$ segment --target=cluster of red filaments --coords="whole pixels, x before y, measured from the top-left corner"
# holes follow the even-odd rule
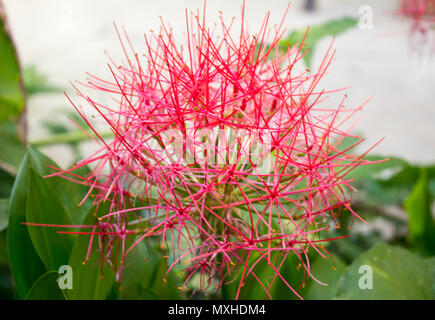
[[[402,0],[400,8],[400,14],[407,18],[411,18],[412,20],[411,32],[414,34],[418,34],[424,37],[426,36],[429,30],[435,27],[435,0]]]
[[[79,162],[70,170],[60,172],[65,176],[89,185],[95,202],[108,208],[93,227],[91,241],[87,259],[98,242],[104,261],[114,266],[119,278],[126,258],[141,241],[159,241],[168,258],[168,272],[176,266],[183,266],[185,282],[179,286],[184,290],[194,278],[200,289],[218,288],[228,282],[237,281],[237,298],[247,278],[254,276],[269,298],[272,284],[281,280],[298,296],[297,292],[279,272],[288,255],[297,256],[306,275],[311,276],[308,249],[326,258],[328,253],[322,243],[334,240],[320,237],[341,213],[357,215],[350,207],[351,185],[345,175],[359,165],[368,163],[361,156],[349,153],[362,140],[342,151],[337,147],[345,137],[353,137],[343,125],[361,108],[346,108],[343,101],[335,106],[327,104],[326,95],[339,92],[316,89],[335,55],[329,48],[317,71],[311,73],[303,67],[301,47],[289,48],[288,52],[280,52],[277,45],[284,32],[282,25],[268,27],[268,14],[255,36],[249,34],[243,18],[236,31],[232,26],[235,20],[225,23],[222,16],[212,28],[207,27],[203,17],[186,13],[187,26],[185,46],[177,45],[171,30],[163,22],[159,34],[152,33],[145,38],[146,51],[143,56],[136,55],[127,35],[120,36],[126,59],[124,66],[109,65],[114,80],[108,81],[92,76],[88,86],[114,96],[113,105],[101,104],[77,91],[98,113],[114,134],[113,139],[104,139],[81,108],[75,107],[93,131],[101,147],[92,155]],[[256,266],[265,263],[275,276],[265,279],[257,276]],[[74,169],[88,165],[93,169],[87,177],[75,176]],[[113,255],[115,242],[119,243],[119,255]]]

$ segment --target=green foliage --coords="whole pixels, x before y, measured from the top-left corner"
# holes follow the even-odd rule
[[[167,263],[163,256],[162,251],[159,249],[157,241],[147,239],[138,243],[126,260],[126,266],[123,272],[120,295],[120,299],[168,299],[172,300],[181,298],[181,291],[177,288],[182,282],[175,271],[170,271],[166,276],[167,268]]]
[[[388,160],[378,163],[360,166],[351,172],[347,177],[355,179],[355,186],[361,191],[355,194],[356,199],[367,204],[376,205],[388,205],[401,204],[412,188],[418,177],[418,167],[413,166],[402,159],[396,158],[389,158],[378,156],[367,156],[365,160],[373,161]]]
[[[83,204],[79,205],[87,193],[89,189],[85,186],[77,183],[73,183],[61,177],[54,176],[46,179],[52,190],[56,191],[58,196],[62,203],[67,214],[73,223],[74,224],[80,224],[90,209],[92,204],[90,200],[85,201]],[[60,168],[57,164],[33,147],[29,146],[28,149],[29,158],[32,166],[40,176],[46,176],[57,172],[56,168]],[[85,176],[90,170],[86,167],[82,167],[70,172],[79,176]]]
[[[23,75],[24,83],[26,90],[29,95],[34,95],[44,93],[56,93],[61,92],[61,89],[49,84],[46,76],[38,72],[37,68],[33,65],[28,67],[23,70]]]
[[[0,17],[0,113],[0,150],[3,150],[0,154],[0,168],[15,173],[17,168],[20,163],[25,151],[19,133],[19,127],[23,128],[23,124],[19,124],[19,118],[25,107],[25,95],[22,83],[19,62],[11,39],[1,15]]]
[[[429,263],[428,261],[407,250],[397,247],[390,246],[383,243],[379,243],[356,259],[346,270],[337,287],[336,299],[367,299],[371,300],[398,299],[435,299],[435,293],[433,285],[435,279],[433,273],[434,265]],[[359,284],[365,271],[359,269],[363,266],[369,266],[373,273],[373,288],[361,289]]]
[[[65,300],[65,299],[60,289],[57,281],[59,274],[53,270],[42,275],[34,284],[30,289],[25,299],[28,300]]]
[[[7,150],[7,152],[0,152],[0,167],[10,173],[15,173],[25,153],[25,147],[22,142],[18,132],[18,124],[10,122],[0,122],[0,150]]]
[[[7,238],[9,257],[9,263],[18,295],[22,298],[26,296],[28,291],[36,280],[46,271],[42,262],[34,247],[27,229],[23,224],[26,220],[27,199],[28,195],[30,163],[29,157],[27,154],[24,158],[19,170],[11,193],[9,212],[9,221],[7,233]],[[28,266],[32,266],[30,269]]]
[[[0,198],[9,198],[11,193],[12,188],[14,181],[14,176],[4,170],[3,171],[0,167]]]
[[[9,201],[9,199],[6,199],[0,198],[0,232],[6,229],[7,228],[8,220]]]
[[[29,171],[29,179],[26,214],[26,221],[33,223],[44,224],[71,225],[72,222],[65,210],[61,201],[49,186],[47,181],[41,177],[31,168]],[[47,270],[57,270],[60,266],[68,263],[73,241],[72,237],[66,234],[58,234],[54,228],[29,225],[27,229],[33,244],[39,256],[44,263]]]
[[[326,259],[319,257],[317,258],[312,266],[311,271],[312,276],[313,276],[320,281],[326,285],[320,284],[312,280],[309,283],[306,295],[303,297],[308,300],[318,300],[333,299],[335,296],[338,283],[342,275],[346,269],[346,264],[339,256],[333,255],[332,258]]]
[[[106,213],[108,208],[101,205],[97,212],[88,199],[78,208],[78,204],[86,194],[87,189],[83,186],[58,177],[42,178],[53,172],[57,165],[44,155],[32,147],[29,147],[18,172],[11,194],[8,234],[9,258],[12,273],[20,298],[37,298],[37,294],[42,294],[41,299],[53,297],[73,299],[105,299],[113,290],[117,291],[114,272],[107,263],[102,266],[98,252],[92,251],[89,260],[84,264],[89,245],[90,236],[82,235],[75,237],[68,234],[59,234],[56,228],[28,225],[24,222],[63,225],[80,224],[93,225],[96,221],[96,215]],[[180,291],[176,288],[180,281],[174,271],[168,274],[166,283],[162,282],[167,268],[166,261],[156,247],[144,241],[140,243],[127,257],[126,268],[122,283],[122,289],[116,295],[123,299],[153,299],[157,298],[180,299]],[[54,277],[60,265],[70,265],[73,270],[73,289],[64,289],[61,297],[56,290],[51,290]],[[47,296],[41,293],[44,287],[52,292]],[[95,250],[98,246],[95,238],[93,246]],[[136,276],[142,272],[142,277]],[[29,265],[33,266],[28,270]]]
[[[115,275],[106,263],[102,269],[98,259],[98,252],[93,252],[90,260],[85,263],[85,259],[88,249],[90,239],[90,235],[84,235],[77,238],[74,244],[71,254],[68,263],[74,272],[73,283],[73,289],[64,290],[65,296],[69,299],[105,299],[109,293],[115,279]],[[96,207],[91,207],[82,224],[89,225],[93,225],[96,221]],[[94,245],[98,245],[96,242],[94,239]]]
[[[223,299],[235,299],[238,289],[241,283],[241,276],[245,272],[244,280],[240,289],[239,299],[244,300],[261,300],[270,298],[266,291],[267,289],[270,293],[270,296],[274,299],[292,300],[299,299],[287,285],[288,284],[299,294],[303,293],[303,271],[296,256],[288,255],[279,270],[281,277],[277,276],[275,272],[266,261],[264,257],[259,261],[260,255],[254,252],[250,258],[249,266],[255,264],[253,271],[246,276],[249,270],[244,271],[241,267],[236,277],[233,275],[227,279],[230,283],[222,287],[221,294]],[[271,254],[271,260],[281,262],[283,257],[281,255]],[[281,278],[282,277],[288,283],[286,284]],[[260,280],[262,284],[257,281]]]
[[[427,170],[423,167],[421,170],[420,177],[412,190],[412,192],[406,200],[404,205],[409,215],[409,233],[408,237],[412,247],[418,251],[428,255],[435,255],[435,224],[432,215],[431,209],[432,197],[430,193],[427,174]]]
[[[58,223],[62,224],[81,223],[85,214],[89,211],[91,204],[89,199],[79,208],[78,204],[86,193],[86,187],[68,181],[59,177],[42,178],[55,170],[49,167],[59,167],[35,148],[29,147],[18,172],[11,194],[9,210],[8,247],[10,265],[19,296],[23,299],[32,285],[44,272],[56,270],[61,264],[67,264],[72,246],[72,239],[64,235],[57,234],[54,228],[22,225],[26,222],[39,223]],[[32,269],[27,267],[32,264]]]
[[[25,226],[21,222],[34,222],[58,224],[80,224],[93,225],[100,214],[89,202],[80,207],[76,206],[87,191],[84,187],[57,177],[42,178],[53,171],[56,164],[35,149],[30,147],[25,156],[12,189],[8,232],[11,269],[18,294],[22,298],[37,297],[39,288],[46,288],[47,294],[40,293],[42,298],[95,299],[180,299],[180,292],[177,288],[182,282],[177,271],[172,271],[166,276],[167,264],[157,243],[152,240],[142,241],[128,254],[120,285],[115,280],[115,273],[105,264],[102,268],[95,242],[88,261],[83,265],[88,249],[90,237],[85,235],[75,236],[58,234],[50,227]],[[427,299],[432,297],[431,285],[434,281],[435,271],[430,262],[406,250],[381,244],[367,251],[356,242],[344,238],[338,241],[342,246],[331,246],[333,260],[312,256],[311,275],[328,286],[320,285],[311,278],[305,283],[298,259],[290,254],[280,269],[280,275],[305,299]],[[415,249],[424,248],[427,255],[432,248],[426,234],[432,230],[420,226],[427,226],[430,218],[430,201],[429,183],[432,172],[430,168],[418,169],[419,175],[408,174],[415,171],[414,167],[399,159],[374,165],[375,169],[366,172],[370,166],[359,168],[352,174],[361,183],[368,177],[386,189],[401,184],[412,185],[412,181],[416,181],[405,204],[410,216],[410,242]],[[273,279],[274,271],[262,259],[253,270],[255,274],[270,291],[274,299],[293,299],[297,298],[279,277]],[[57,268],[63,264],[69,264],[74,269],[73,290],[64,289],[62,295],[50,288],[57,276]],[[240,299],[267,299],[266,292],[251,273],[245,280],[239,295]],[[375,289],[362,291],[357,285],[360,278],[359,267],[364,264],[372,266]],[[236,279],[221,289],[222,299],[233,299],[236,295],[242,269]],[[341,258],[346,242],[350,246],[352,264],[347,267]],[[339,236],[341,231],[334,230],[327,236]],[[383,174],[383,170],[390,170],[390,174]],[[259,257],[254,255],[250,258],[254,261]],[[108,210],[100,207],[101,213]],[[86,213],[78,212],[86,209]],[[31,270],[26,269],[31,264]]]
[[[0,122],[6,121],[15,121],[24,109],[24,100],[25,102],[21,80],[20,69],[18,59],[15,53],[15,49],[4,23],[0,16],[0,62],[1,60],[0,69]]]

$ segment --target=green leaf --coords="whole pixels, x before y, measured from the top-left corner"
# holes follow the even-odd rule
[[[267,262],[263,258],[257,263],[256,263],[250,274],[246,275],[248,271],[246,269],[244,276],[244,280],[240,289],[239,298],[241,300],[250,300],[254,299],[263,300],[268,298],[266,291],[263,288],[261,284],[257,281],[256,276],[262,282],[263,286],[268,287],[266,279],[268,268]],[[222,298],[225,300],[233,300],[236,298],[238,289],[240,285],[241,277],[243,273],[243,267],[241,267],[236,277],[234,279],[234,275],[230,275],[226,281],[227,282],[232,281],[229,283],[223,285],[222,289]],[[248,265],[251,266],[255,263],[260,256],[256,251],[250,257]],[[252,275],[255,274],[255,277]]]
[[[6,229],[8,224],[8,219],[9,203],[9,199],[4,199],[0,198],[0,232]]]
[[[25,101],[22,87],[19,64],[13,44],[9,35],[6,29],[4,21],[2,21],[2,16],[0,16],[0,62],[1,60],[0,69],[0,121],[15,121],[23,110]]]
[[[20,115],[24,109],[25,103],[25,96],[21,80],[20,69],[14,46],[7,30],[5,21],[3,21],[4,16],[0,15],[0,85],[0,150],[4,150],[0,154],[0,167],[10,172],[15,174],[17,166],[18,167],[25,152],[25,149],[20,138],[19,127],[21,128],[24,122],[18,125]]]
[[[90,259],[84,264],[90,241],[90,235],[79,235],[76,240],[68,264],[72,267],[73,273],[73,289],[65,289],[64,292],[68,299],[76,300],[89,299],[95,300],[105,299],[109,293],[115,280],[115,275],[106,262],[102,271],[101,268],[98,252],[92,252]],[[94,216],[95,208],[93,207],[88,213],[83,223],[86,225],[93,225],[96,221],[96,217]],[[98,248],[98,244],[96,238],[94,238],[93,248]]]
[[[422,167],[419,179],[408,198],[406,200],[404,204],[405,208],[409,215],[408,226],[409,224],[409,241],[412,246],[419,251],[426,254],[431,255],[435,254],[435,224],[432,216],[431,205],[432,198],[429,190],[428,179],[426,170]]]
[[[26,221],[26,208],[28,199],[29,181],[30,171],[36,171],[39,181],[45,186],[43,190],[50,191],[51,196],[44,205],[52,205],[52,198],[58,199],[55,202],[62,212],[67,213],[67,217],[59,220],[64,220],[71,224],[71,220],[74,224],[81,224],[84,216],[88,212],[92,202],[88,199],[80,208],[78,204],[86,193],[88,188],[58,177],[44,178],[41,177],[53,173],[54,169],[47,166],[58,167],[55,163],[34,148],[29,147],[28,153],[25,156],[18,173],[12,191],[10,202],[10,209],[8,235],[8,248],[11,267],[12,272],[19,296],[24,298],[28,290],[38,277],[47,271],[40,259],[38,254],[35,249],[26,227],[22,222],[38,222],[36,221]],[[30,227],[34,232],[38,233],[44,230],[47,232],[55,232],[54,228],[42,227]],[[54,234],[55,237],[52,241],[57,241],[58,237],[64,237],[64,235]],[[76,173],[84,176],[87,172],[82,168],[82,172]],[[31,187],[34,197],[38,191]],[[47,223],[57,223],[49,217],[50,219]],[[27,270],[27,265],[32,265],[31,271]],[[61,254],[65,256],[71,252]]]
[[[304,43],[305,47],[310,49],[305,53],[304,57],[304,61],[307,67],[307,68],[311,68],[312,59],[313,53],[318,42],[322,39],[328,36],[336,36],[346,31],[351,28],[355,27],[358,21],[357,19],[349,17],[346,17],[334,20],[318,25],[310,27],[306,38]],[[278,43],[279,49],[283,50],[287,50],[289,46],[291,47],[298,44],[299,45],[301,44],[306,33],[308,29],[304,28],[302,29],[294,30],[285,38],[284,38]]]
[[[383,243],[379,243],[356,259],[346,270],[338,285],[337,290],[336,299],[355,299],[380,300],[391,299],[395,300],[410,299],[435,299],[435,292],[433,287],[434,279],[433,272],[426,260],[402,248],[390,246]],[[367,269],[359,269],[364,266],[371,267],[373,279],[373,288],[361,289],[359,284],[365,280],[360,277],[368,276]]]
[[[166,277],[167,267],[167,261],[163,257],[161,252],[157,248],[157,243],[150,240],[146,240],[152,242],[148,245],[144,242],[141,246],[148,246],[149,249],[146,257],[139,256],[131,257],[140,263],[140,260],[145,260],[146,263],[142,266],[147,268],[152,268],[150,277],[140,284],[142,290],[140,299],[159,299],[176,300],[181,299],[181,292],[178,288],[182,282],[178,277],[175,270],[171,270]],[[134,276],[133,270],[129,272],[128,267],[125,268],[123,277],[127,276],[132,277]],[[122,283],[122,293],[123,297],[127,297],[123,292],[127,292],[128,286],[125,289]],[[166,282],[162,280],[166,278]]]
[[[89,199],[79,206],[79,204],[88,192],[88,188],[86,186],[78,184],[57,176],[55,177],[49,177],[45,179],[53,190],[55,191],[62,203],[73,224],[81,224],[84,218],[90,209],[92,205],[91,201]],[[44,176],[55,173],[57,171],[52,168],[60,168],[56,163],[32,146],[28,146],[28,150],[29,158],[31,165],[39,175]],[[87,167],[82,167],[82,168],[72,171],[75,174],[81,176],[86,176],[88,172]]]
[[[168,284],[163,282],[163,277],[157,280],[157,275],[160,264],[163,259],[162,255],[145,241],[140,241],[126,259],[125,268],[123,271],[122,280],[122,289],[120,292],[123,299],[140,299],[152,295],[151,291],[154,284],[158,282],[163,286]]]
[[[304,297],[305,293],[303,274],[303,271],[298,258],[294,255],[288,255],[288,256],[281,269],[280,268],[280,272],[283,277],[294,290],[298,292],[301,297]],[[273,285],[271,293],[273,299],[286,300],[299,300],[300,298],[296,296],[288,286],[277,276]]]
[[[244,300],[263,300],[269,298],[264,288],[268,289],[272,299],[282,299],[286,300],[293,299],[299,299],[287,285],[282,280],[270,266],[264,258],[255,265],[252,270],[256,277],[250,274],[246,277],[240,290],[239,299]],[[303,273],[301,268],[298,269],[299,261],[294,255],[288,255],[286,259],[283,263],[279,271],[281,275],[292,288],[300,294],[302,294],[302,287]],[[239,285],[243,268],[242,268],[236,278],[233,282],[222,287],[222,298],[231,300],[235,299]],[[271,259],[274,266],[280,265],[283,257],[279,254],[272,254]],[[258,253],[253,253],[248,264],[252,266],[260,256]],[[235,277],[231,275],[227,281],[231,280]],[[261,285],[256,278],[261,281]],[[273,281],[271,286],[272,279]]]
[[[13,184],[14,182],[14,178],[12,175],[0,168],[0,198],[9,198],[11,193]]]
[[[10,266],[17,292],[20,297],[24,298],[32,285],[46,270],[33,245],[26,226],[21,223],[26,222],[26,213],[29,175],[29,160],[27,154],[23,160],[18,172],[11,194],[9,212],[9,220],[7,232],[7,240]]]
[[[1,232],[0,233],[0,265],[8,265],[7,245],[7,243],[6,230],[5,230]]]
[[[71,220],[66,212],[60,199],[49,185],[47,181],[37,174],[34,169],[30,169],[29,178],[26,217],[27,222],[43,224],[68,225],[72,224]],[[60,266],[68,263],[73,244],[73,239],[71,235],[63,234],[59,234],[55,228],[28,225],[28,230],[34,246],[44,264],[48,270],[57,270]]]
[[[42,275],[34,284],[29,291],[26,297],[26,300],[66,300],[59,286],[57,281],[59,274],[55,271],[51,271]]]
[[[308,300],[329,300],[334,298],[336,293],[337,285],[340,279],[346,268],[346,264],[339,256],[333,255],[333,263],[330,259],[326,260],[321,257],[317,257],[311,269],[311,273],[315,278],[324,283],[328,286],[324,286],[318,283],[311,279],[307,286],[307,294],[303,297]]]
[[[355,194],[355,200],[368,205],[402,205],[403,199],[408,196],[413,186],[418,179],[418,174],[419,168],[411,165],[403,159],[392,157],[385,161],[373,164],[359,166],[346,176],[355,180],[354,186],[361,191]],[[376,156],[368,156],[364,159],[371,161],[387,159],[386,157]]]

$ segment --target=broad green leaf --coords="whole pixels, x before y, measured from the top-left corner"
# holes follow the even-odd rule
[[[95,300],[105,299],[109,293],[114,282],[115,275],[106,262],[102,271],[99,256],[99,252],[97,251],[98,245],[96,237],[94,237],[92,253],[89,260],[84,264],[85,259],[87,254],[91,235],[78,235],[73,248],[68,264],[72,267],[73,273],[73,289],[63,290],[68,299],[79,300],[90,299]],[[92,225],[96,224],[95,209],[93,206],[89,211],[83,223],[85,225]],[[92,229],[86,229],[87,232]]]
[[[17,292],[20,297],[24,298],[32,285],[46,270],[33,245],[26,226],[21,223],[26,222],[26,213],[29,175],[29,160],[27,154],[23,160],[18,172],[11,194],[9,212],[9,220],[7,232],[9,261]]]
[[[42,275],[34,284],[29,291],[26,297],[26,300],[66,300],[59,286],[57,281],[59,274],[55,271],[51,271]]]
[[[267,281],[268,265],[263,258],[257,263],[256,263],[251,273],[247,275],[248,269],[244,272],[242,266],[236,276],[230,275],[226,281],[231,283],[224,284],[221,290],[222,292],[222,298],[226,300],[234,300],[237,296],[238,289],[241,283],[242,274],[244,274],[244,279],[239,294],[238,299],[242,300],[259,299],[261,300],[269,298],[263,286],[268,290],[269,290]],[[248,265],[251,266],[257,261],[260,256],[259,254],[255,252],[250,257]],[[263,285],[260,284],[256,278],[260,279]]]
[[[152,247],[151,248],[145,240],[139,243],[126,258],[125,268],[122,275],[122,289],[120,293],[123,299],[139,299],[150,294],[149,292],[152,288],[154,283],[159,283],[166,286],[168,284],[163,282],[163,278],[157,280],[155,272],[159,267],[160,262],[164,259],[160,253]]]
[[[0,233],[0,265],[8,265],[7,245],[7,237],[6,230],[5,230],[1,232]]]
[[[149,267],[153,266],[151,275],[147,283],[141,283],[142,288],[141,299],[163,299],[174,300],[181,299],[181,291],[178,289],[182,283],[173,269],[166,276],[167,270],[167,263],[162,254],[157,248],[157,244],[153,243],[148,246],[149,249],[148,254],[145,258],[147,263],[150,262],[149,266],[145,265],[143,267]],[[142,257],[139,256],[136,258],[138,262],[145,257]],[[128,267],[123,271],[128,274]],[[134,276],[134,273],[130,273],[130,277]],[[124,285],[122,285],[123,289],[124,292]]]
[[[90,209],[92,205],[89,199],[79,206],[80,203],[88,191],[87,187],[56,176],[57,177],[48,177],[45,179],[58,196],[62,203],[73,224],[81,224],[87,213]],[[57,164],[35,148],[31,146],[28,147],[29,160],[32,166],[40,176],[44,176],[52,174],[56,172],[55,168],[60,168]],[[84,167],[73,171],[74,174],[81,176],[86,176],[88,172],[86,167]]]
[[[3,16],[0,16],[0,101],[0,150],[4,150],[0,154],[0,167],[10,172],[15,173],[25,152],[25,149],[20,138],[18,131],[18,120],[20,115],[24,109],[25,101],[24,91],[21,81],[20,69],[19,64],[14,47],[4,21],[2,20]]]
[[[312,59],[313,53],[318,42],[322,39],[328,36],[336,36],[356,26],[358,21],[357,19],[349,17],[345,17],[338,19],[334,20],[318,25],[310,27],[306,38],[304,43],[306,48],[310,49],[305,53],[304,58],[305,63],[308,68],[311,68]],[[289,46],[300,45],[307,31],[306,27],[302,29],[292,31],[289,35],[281,40],[278,45],[281,50],[287,50]]]
[[[340,137],[340,140],[336,140],[333,144],[337,146],[336,147],[337,151],[340,151],[351,152],[358,148],[358,143],[361,139],[362,141],[362,136],[358,133],[353,132],[353,136],[346,136]],[[360,135],[360,137],[356,136]]]
[[[24,108],[24,96],[20,73],[20,67],[13,44],[0,15],[0,62],[1,60],[0,69],[0,122],[7,121],[14,121],[18,119],[18,117]]]
[[[320,256],[316,258],[314,263],[311,269],[311,274],[318,280],[327,285],[328,286],[324,286],[311,279],[307,286],[306,295],[303,297],[308,300],[329,300],[334,298],[336,291],[338,282],[340,279],[346,268],[346,263],[339,257],[333,254],[333,261],[329,258],[328,260],[324,259]]]
[[[244,300],[259,300],[270,299],[269,295],[266,293],[265,289],[269,291],[270,296],[274,299],[299,299],[270,266],[264,258],[255,265],[252,270],[256,277],[251,274],[244,278],[243,285],[240,290],[239,299]],[[288,255],[278,272],[295,291],[301,294],[303,275],[302,269],[298,267],[299,263],[298,259],[292,255]],[[240,282],[242,271],[241,269],[233,282],[222,287],[222,295],[223,299],[235,299]],[[273,265],[276,266],[280,265],[283,257],[279,255],[272,254],[271,259]],[[260,255],[254,252],[251,257],[249,264],[251,266],[255,263]],[[234,276],[229,277],[232,280]],[[262,285],[257,281],[260,280]]]
[[[47,181],[36,173],[34,169],[30,169],[29,174],[28,195],[27,199],[26,218],[27,222],[42,224],[69,225],[73,224],[70,218],[67,214],[61,201]],[[58,233],[56,228],[41,226],[34,226],[28,225],[27,228],[34,246],[44,264],[48,270],[57,270],[60,266],[68,263],[73,244],[73,239],[71,235]]]
[[[414,187],[411,193],[404,203],[405,208],[409,215],[408,226],[409,224],[409,241],[414,248],[423,253],[431,255],[435,254],[435,224],[432,216],[431,205],[432,198],[429,189],[428,180],[426,170],[422,168],[419,180]]]
[[[379,243],[369,250],[364,253],[349,266],[340,280],[337,287],[336,299],[345,299],[358,300],[362,299],[375,300],[380,300],[391,299],[395,300],[410,299],[435,299],[435,294],[433,284],[435,280],[433,275],[433,271],[425,260],[405,249],[388,245],[383,243]],[[368,267],[372,269],[372,288],[367,288],[364,286],[369,284],[366,277],[371,276],[367,273]]]
[[[89,199],[79,208],[78,204],[86,193],[86,187],[74,183],[59,177],[47,178],[41,177],[53,172],[49,165],[57,168],[56,164],[35,149],[30,147],[21,165],[14,185],[10,202],[10,211],[8,237],[8,246],[10,263],[19,296],[24,298],[28,290],[38,277],[48,270],[57,270],[58,265],[67,264],[72,248],[72,237],[57,233],[57,228],[33,226],[26,226],[21,223],[25,222],[56,224],[81,224],[84,216],[83,211],[89,211],[90,203]],[[39,257],[39,253],[43,257],[46,268]],[[29,204],[29,211],[26,218],[27,201]],[[33,234],[31,239],[28,230]],[[80,172],[81,176],[87,172]],[[27,271],[29,265],[33,266]]]
[[[355,194],[354,200],[365,204],[374,206],[385,205],[402,205],[403,199],[408,196],[413,186],[418,179],[418,174],[419,168],[411,165],[403,159],[392,157],[388,158],[379,156],[366,156],[365,160],[374,161],[386,159],[389,160],[373,164],[361,165],[351,172],[345,177],[355,179],[354,186],[360,191]]]
[[[290,286],[303,298],[305,297],[305,286],[303,277],[304,275],[302,267],[298,258],[294,255],[289,255],[279,271],[280,273]],[[290,288],[277,276],[273,285],[271,293],[273,299],[288,300],[299,300],[300,298],[294,294]]]
[[[387,181],[394,177],[407,167],[410,167],[410,164],[404,160],[396,157],[390,157],[371,155],[372,156],[367,156],[363,159],[370,161],[388,160],[372,164],[359,166],[351,171],[347,176],[359,180],[370,180]]]

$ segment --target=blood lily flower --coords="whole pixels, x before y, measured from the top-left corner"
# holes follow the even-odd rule
[[[240,29],[234,30],[234,19],[227,24],[222,17],[211,27],[207,26],[204,15],[186,13],[186,40],[182,46],[178,46],[172,31],[163,21],[159,34],[151,33],[145,37],[146,51],[143,56],[136,53],[127,35],[117,29],[125,56],[125,64],[118,65],[112,60],[108,67],[114,79],[106,80],[93,76],[84,86],[101,91],[114,98],[111,103],[99,103],[77,89],[77,94],[95,110],[113,133],[113,139],[104,139],[85,111],[68,98],[86,122],[100,146],[96,152],[82,160],[69,170],[61,170],[55,174],[87,185],[95,203],[106,211],[99,215],[95,225],[77,226],[84,229],[77,233],[92,234],[87,259],[98,246],[102,260],[114,267],[119,281],[128,269],[124,262],[140,242],[158,238],[168,258],[168,273],[177,265],[184,267],[185,282],[179,286],[184,291],[194,278],[201,290],[216,289],[229,282],[236,283],[238,299],[247,277],[255,278],[270,298],[272,283],[282,280],[296,296],[301,297],[280,272],[282,265],[290,255],[298,258],[306,276],[316,278],[311,273],[308,251],[316,252],[325,259],[329,254],[323,243],[334,240],[322,236],[341,214],[350,214],[362,221],[349,205],[353,186],[346,175],[355,168],[369,163],[361,155],[349,152],[363,140],[343,150],[338,147],[344,138],[353,136],[347,123],[361,107],[349,108],[345,106],[346,95],[336,107],[326,99],[328,95],[340,94],[340,90],[323,90],[318,88],[334,56],[333,50],[329,48],[317,70],[310,72],[304,68],[302,47],[290,47],[284,53],[277,46],[284,33],[283,22],[272,28],[268,27],[269,13],[265,18],[258,32],[251,36],[245,23],[243,6]],[[264,278],[256,271],[261,263],[274,273],[272,278]],[[73,170],[84,166],[92,168],[90,174],[83,177],[76,176]]]
[[[435,28],[435,0],[402,0],[399,13],[404,17],[412,20],[411,30],[411,34],[419,39],[423,43],[427,42],[428,33],[431,29]]]

